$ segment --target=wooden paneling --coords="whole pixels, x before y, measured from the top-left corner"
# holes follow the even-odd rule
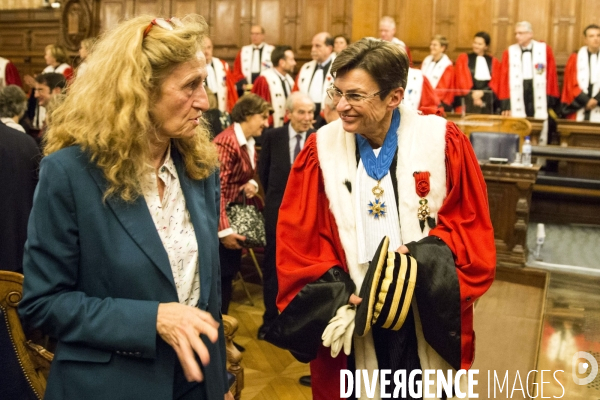
[[[435,6],[436,2],[433,0],[425,0],[418,2],[401,2],[399,10],[399,15],[395,17],[397,28],[397,37],[406,42],[410,49],[413,60],[420,62],[429,54],[429,46],[431,37],[435,34]],[[380,37],[377,31],[376,36]]]
[[[370,36],[378,37],[378,22],[380,14],[378,7],[375,7],[372,0],[353,0],[352,9],[353,16],[361,16],[353,19],[352,23],[351,40],[356,41],[363,37]]]
[[[215,0],[211,12],[211,16],[215,16],[210,19],[211,25],[211,35],[217,46],[234,46],[238,44],[238,33],[235,29],[231,29],[232,26],[237,26],[239,18],[235,16],[239,15],[239,5],[240,1],[236,0]],[[225,20],[232,20],[230,25],[217,22]]]
[[[60,10],[46,9],[16,10],[7,10],[0,12],[0,55],[10,59],[15,65],[22,76],[26,74],[34,75],[41,72],[46,66],[44,55],[46,45],[60,43],[59,37],[60,27]]]
[[[557,64],[566,64],[567,60],[573,50],[573,44],[578,42],[578,33],[577,15],[579,12],[580,0],[554,0],[552,4],[553,8],[552,12],[553,16],[551,30],[549,38],[549,43],[553,49]]]
[[[535,39],[548,42],[553,48],[560,72],[570,54],[583,45],[582,31],[587,24],[600,22],[600,0],[457,0],[452,2],[439,0],[401,1],[391,0],[114,0],[85,0],[92,11],[92,34],[95,35],[115,26],[119,21],[144,13],[163,16],[197,13],[204,16],[209,24],[216,56],[232,62],[240,47],[250,42],[249,28],[255,23],[265,27],[267,43],[292,45],[300,64],[310,59],[310,46],[313,35],[322,31],[329,31],[332,35],[345,34],[354,41],[366,36],[379,36],[378,23],[381,16],[388,15],[395,19],[397,26],[397,36],[408,44],[417,67],[429,51],[430,38],[435,34],[444,34],[449,40],[448,56],[453,60],[462,52],[469,51],[473,35],[480,30],[490,32],[492,39],[490,52],[499,58],[507,47],[514,42],[514,24],[521,20],[529,20],[533,26]],[[57,25],[61,10],[39,8],[43,0],[0,0],[0,9],[21,8],[14,11],[4,11],[0,17],[0,55],[22,58],[24,48],[39,55],[38,62],[44,63],[40,53],[46,44],[60,41]],[[49,18],[54,21],[48,27]]]
[[[330,27],[329,22],[331,17],[330,12],[332,0],[322,1],[324,0],[299,0],[298,4],[302,12],[299,16],[298,46],[300,47],[296,49],[301,58],[310,58],[310,51],[312,39],[315,34],[321,32],[328,31]]]
[[[481,31],[485,31],[491,34],[491,28],[493,25],[493,15],[490,11],[490,1],[486,0],[461,0],[458,5],[457,10],[457,21],[461,22],[457,24],[454,50],[460,52],[470,52],[472,47],[473,38],[475,33]]]
[[[100,17],[100,25],[104,28],[101,30],[109,30],[117,26],[122,19],[125,12],[125,3],[121,1],[106,1],[101,3],[100,12],[99,19]]]
[[[266,34],[267,43],[278,44],[284,44],[283,37],[282,26],[281,9],[282,3],[278,0],[256,0],[256,22],[263,27],[268,27],[268,31]]]
[[[174,0],[172,8],[172,15],[179,16],[196,13],[197,11],[197,4],[196,0]]]

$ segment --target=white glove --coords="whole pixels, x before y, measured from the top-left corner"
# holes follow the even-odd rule
[[[338,309],[335,316],[330,320],[322,335],[323,345],[331,348],[331,354],[334,359],[337,356],[343,347],[345,355],[350,355],[352,344],[352,340],[355,324],[355,315],[356,313],[354,305],[345,305]]]

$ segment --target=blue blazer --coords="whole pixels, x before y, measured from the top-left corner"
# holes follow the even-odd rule
[[[40,328],[58,341],[46,392],[45,399],[145,399],[173,399],[174,365],[179,362],[174,351],[155,331],[158,303],[177,302],[178,298],[168,257],[142,195],[130,205],[114,197],[102,202],[106,183],[103,173],[78,146],[72,146],[47,156],[41,163],[40,181],[35,193],[24,257],[24,293],[19,309],[24,322],[33,328]],[[219,186],[218,171],[202,181],[192,180],[186,175],[181,157],[172,145],[172,153],[199,246],[200,296],[198,307],[211,313],[214,319],[220,323],[218,343],[214,344],[202,337],[210,352],[210,364],[203,368],[208,399],[221,399],[227,389],[225,347],[220,308],[220,283],[218,246]]]

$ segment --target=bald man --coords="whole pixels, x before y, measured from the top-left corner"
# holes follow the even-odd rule
[[[294,91],[299,91],[308,95],[315,104],[315,120],[317,121],[314,127],[317,129],[326,123],[320,115],[321,105],[326,95],[326,90],[333,82],[333,78],[330,72],[332,63],[335,58],[335,53],[333,53],[333,38],[328,32],[322,32],[315,35],[312,40],[311,55],[312,61],[304,64],[301,69],[297,77]]]
[[[263,71],[272,67],[271,56],[274,46],[264,43],[265,31],[263,27],[259,25],[253,25],[250,32],[251,44],[242,47],[235,60],[233,74],[239,96],[243,95],[244,91],[250,91],[254,82]]]
[[[392,17],[388,16],[383,16],[380,21],[379,26],[380,39],[386,41],[393,43],[397,45],[404,50],[407,54],[410,62],[412,63],[412,59],[410,51],[407,45],[401,40],[395,37],[396,31],[396,25],[395,21]]]

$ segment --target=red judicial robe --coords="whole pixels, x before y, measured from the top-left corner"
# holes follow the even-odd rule
[[[471,90],[482,90],[491,89],[497,97],[498,93],[499,79],[500,74],[501,64],[495,57],[491,56],[491,68],[490,70],[491,80],[487,82],[487,87],[476,87],[474,80],[474,74],[469,67],[469,54],[465,53],[461,53],[458,57],[454,65],[455,67],[455,87],[457,96],[467,96]],[[458,106],[455,111],[459,113],[462,112],[462,106]]]
[[[587,68],[584,68],[583,71],[579,72],[578,63],[579,53],[584,50],[587,54],[587,47],[586,46],[570,56],[566,65],[564,74],[563,89],[561,97],[561,101],[565,118],[578,121],[578,111],[586,106],[588,101],[592,98],[600,99],[600,94],[587,93],[589,88],[581,88],[578,77],[579,73],[589,74],[589,52],[585,58],[587,61]],[[585,80],[589,83],[589,78]],[[593,121],[598,118],[592,118]],[[579,118],[580,121],[585,119]]]
[[[450,111],[453,104],[455,95],[454,88],[455,75],[454,68],[450,60],[448,66],[444,70],[437,83],[429,76],[428,78],[431,84],[434,88],[437,96],[443,104],[445,110]],[[421,69],[425,73],[426,70],[425,65],[429,62],[433,62],[431,56],[427,56],[423,62]],[[444,57],[448,58],[444,53]],[[437,62],[443,61],[441,60]]]
[[[252,88],[251,92],[259,96],[271,104],[271,97],[268,83],[264,76],[259,76],[255,81]],[[269,126],[272,127],[273,125],[273,117],[271,114],[269,117]]]
[[[510,64],[509,49],[506,49],[503,53],[500,69],[500,73],[496,89],[499,100],[505,102],[510,102]],[[555,59],[551,47],[546,44],[546,66],[545,66],[547,73],[546,88],[546,92],[544,95],[558,99],[560,96]],[[509,106],[503,106],[503,110],[506,109],[510,110]],[[548,105],[549,109],[551,106],[550,101]]]
[[[440,101],[434,89],[431,85],[427,77],[423,76],[423,80],[421,97],[420,102],[418,109],[425,114],[434,114],[438,112],[444,115],[444,111],[443,108],[439,107]]]
[[[446,182],[447,194],[438,213],[438,224],[428,235],[440,238],[453,252],[460,290],[461,336],[461,368],[468,369],[472,364],[474,356],[473,301],[484,293],[492,283],[495,269],[495,248],[484,179],[469,141],[454,123],[448,122],[446,126]],[[315,281],[333,266],[340,266],[348,273],[348,268],[336,221],[331,211],[317,152],[317,137],[318,133],[308,138],[305,146],[293,165],[279,213],[277,232],[277,268],[279,283],[277,304],[282,311],[305,285]],[[317,358],[311,362],[313,396],[314,400],[330,400],[340,398],[340,369],[347,369],[347,357],[342,353],[335,359],[330,356],[330,349],[321,346]],[[350,204],[338,206],[351,208]]]
[[[226,73],[226,80],[225,80],[227,92],[227,113],[228,111],[230,114],[238,99],[238,96],[236,87],[236,83],[232,72],[229,67],[228,63],[223,60],[220,60]]]
[[[2,83],[6,86],[12,84],[17,86],[22,87],[21,79],[17,69],[15,65],[9,60],[3,59],[6,60],[6,64],[4,68],[4,74],[0,74],[4,76],[4,82],[0,81]]]

